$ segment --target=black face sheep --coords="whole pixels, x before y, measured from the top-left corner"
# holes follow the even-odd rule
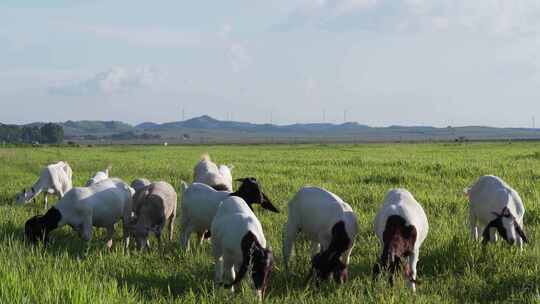
[[[203,236],[208,231],[219,206],[220,202],[230,196],[236,196],[240,197],[246,201],[250,209],[253,204],[259,204],[266,209],[274,212],[278,212],[266,195],[262,191],[260,183],[254,178],[237,179],[242,183],[236,192],[218,191],[205,184],[199,183],[194,183],[188,187],[186,183],[182,182],[182,194],[181,243],[182,248],[189,249],[189,238],[192,232],[197,232],[201,241]]]
[[[128,223],[131,213],[131,199],[132,195],[128,185],[118,179],[113,178],[102,181],[89,187],[76,187],[67,192],[61,200],[54,206],[49,209],[45,215],[32,217],[25,223],[25,235],[28,240],[35,243],[41,240],[47,243],[50,232],[57,228],[68,225],[78,232],[83,240],[88,241],[92,238],[92,226],[106,228],[107,232],[107,247],[112,247],[112,237],[114,233],[114,224],[120,220],[123,220],[124,225]],[[124,231],[127,246],[128,238]]]

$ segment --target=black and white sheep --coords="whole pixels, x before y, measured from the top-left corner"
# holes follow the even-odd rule
[[[205,233],[209,230],[213,219],[217,211],[220,202],[230,196],[238,196],[245,200],[251,209],[252,204],[259,204],[265,209],[275,212],[279,212],[263,192],[259,183],[256,178],[248,178],[236,179],[242,183],[236,192],[222,191],[218,191],[205,184],[199,183],[194,183],[189,186],[184,182],[182,182],[182,201],[181,208],[182,212],[181,219],[181,246],[185,249],[189,249],[189,239],[192,232],[197,232],[199,239],[202,242],[204,236],[210,236]]]
[[[373,274],[375,279],[381,272],[381,270],[389,270],[391,274],[389,282],[393,282],[393,275],[401,265],[402,259],[406,259],[405,266],[405,276],[410,286],[414,292],[416,288],[417,270],[417,263],[419,259],[419,251],[422,244],[427,236],[429,228],[427,217],[422,207],[414,198],[410,192],[404,189],[392,189],[387,193],[382,206],[378,212],[375,219],[374,229],[382,247],[382,253],[378,262],[374,265]]]
[[[289,259],[293,251],[293,246],[298,233],[302,232],[311,243],[312,266],[309,277],[316,273],[318,280],[327,280],[332,274],[337,282],[341,283],[347,280],[347,269],[355,238],[358,232],[358,225],[356,216],[351,207],[336,195],[324,189],[317,187],[302,187],[288,204],[288,220],[284,227],[283,254],[285,268],[287,272]]]
[[[516,243],[521,249],[524,242],[529,242],[523,230],[523,218],[525,211],[524,205],[518,193],[501,179],[499,177],[491,175],[487,175],[479,178],[476,183],[466,190],[466,194],[469,199],[469,221],[472,238],[478,241],[479,234],[478,232],[479,226],[483,228],[483,242],[496,241],[496,233],[498,232],[502,238],[511,244]]]
[[[246,202],[241,197],[231,196],[221,202],[213,219],[211,227],[213,256],[215,261],[215,283],[220,286],[223,282],[226,287],[234,291],[234,286],[238,286],[248,270],[251,266],[251,274],[257,297],[261,302],[268,285],[273,264],[273,254],[266,241],[261,224]]]
[[[34,243],[43,240],[47,244],[49,237],[49,233],[55,229],[63,226],[68,225],[78,232],[83,240],[88,241],[92,238],[92,226],[105,228],[107,231],[106,238],[108,247],[112,247],[112,239],[114,232],[114,224],[120,220],[127,224],[131,215],[131,211],[132,195],[128,185],[119,179],[111,178],[100,182],[89,187],[76,187],[67,192],[61,200],[54,206],[49,209],[45,214],[32,217],[25,224],[25,235],[28,240]],[[127,245],[129,240],[125,230],[124,237]]]

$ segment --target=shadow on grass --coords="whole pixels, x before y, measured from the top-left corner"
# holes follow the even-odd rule
[[[507,302],[527,293],[531,295],[536,292],[540,279],[532,274],[523,272],[495,272],[502,254],[511,255],[511,248],[504,243],[490,244],[484,246],[465,237],[456,237],[435,248],[421,252],[421,256],[418,266],[418,272],[420,280],[431,282],[439,281],[445,277],[452,283],[452,287],[447,292],[459,303],[473,302],[486,303],[495,302]]]

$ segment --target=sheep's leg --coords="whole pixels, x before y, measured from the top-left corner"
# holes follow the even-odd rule
[[[235,275],[234,264],[230,262],[230,259],[224,258],[223,265],[223,279],[224,283],[229,284],[233,282],[235,278]],[[231,286],[230,292],[234,292],[235,290],[235,286]],[[237,288],[238,290],[238,286],[236,286]]]
[[[168,227],[169,233],[169,241],[173,241],[174,223],[175,219],[175,215],[173,214],[169,219]]]
[[[48,198],[47,191],[42,192],[44,193],[44,209],[47,210],[48,208]]]
[[[523,250],[523,240],[519,235],[517,238],[517,243],[521,251]]]
[[[352,252],[354,245],[354,243],[352,243],[350,248],[345,251],[341,258],[342,262],[346,265],[349,265],[350,261],[350,256]]]
[[[215,264],[215,268],[214,281],[215,285],[218,286],[222,283],[223,273],[223,260],[222,253],[221,249],[218,244],[214,243],[213,244],[212,249],[212,253],[214,257]]]
[[[199,246],[203,246],[205,238],[205,235],[206,231],[202,233],[197,232],[197,239],[199,243]]]
[[[289,270],[288,266],[289,260],[293,250],[295,240],[297,236],[298,230],[297,226],[293,223],[289,220],[285,225],[283,235],[284,240],[283,241],[282,253],[283,255],[285,271],[288,272]]]
[[[417,276],[417,270],[416,270],[419,254],[419,250],[415,249],[411,255],[408,258],[406,270],[406,276],[408,276],[408,284],[414,293],[416,290],[415,283]]]
[[[489,229],[490,241],[495,242],[498,240],[497,233],[497,232],[496,228],[490,227]]]
[[[106,228],[106,238],[105,236],[106,241],[106,245],[109,250],[112,247],[114,231],[114,225],[111,226],[107,227]]]
[[[194,228],[192,225],[188,224],[184,227],[183,228],[181,234],[181,248],[187,251],[189,250],[189,240],[190,236],[194,229]]]
[[[479,238],[478,231],[477,219],[476,215],[474,215],[470,207],[469,209],[469,224],[471,232],[471,236],[474,241],[478,241],[478,236]]]

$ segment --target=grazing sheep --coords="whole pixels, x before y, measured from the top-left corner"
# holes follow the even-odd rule
[[[133,207],[134,216],[126,227],[130,235],[134,236],[139,248],[145,248],[148,244],[148,236],[150,231],[154,233],[160,243],[161,241],[161,234],[167,220],[168,220],[169,236],[169,240],[172,241],[173,235],[174,221],[176,217],[177,201],[177,195],[173,187],[167,182],[160,181],[154,182],[149,185],[137,190],[133,198]]]
[[[478,228],[483,226],[483,243],[490,241],[497,241],[496,232],[498,232],[504,240],[511,244],[515,242],[522,248],[524,242],[529,242],[523,230],[523,218],[525,209],[519,194],[501,179],[492,175],[487,175],[479,178],[476,183],[465,191],[469,199],[469,222],[473,239],[478,241]]]
[[[42,170],[39,178],[33,185],[28,192],[26,188],[16,195],[16,203],[20,205],[24,204],[34,199],[43,191],[44,197],[45,209],[48,209],[48,201],[47,196],[50,194],[57,195],[58,199],[62,198],[66,192],[72,188],[72,170],[67,162],[61,161],[57,163],[48,165],[47,167]]]
[[[358,232],[358,225],[356,216],[351,207],[336,195],[324,189],[316,187],[302,187],[288,204],[288,220],[284,227],[283,254],[285,268],[288,272],[288,262],[293,250],[294,242],[299,232],[303,233],[311,243],[312,265],[309,278],[316,272],[318,280],[326,280],[333,274],[336,282],[341,283],[347,280],[347,267],[354,243],[355,238]]]
[[[259,204],[265,209],[275,212],[279,212],[272,204],[266,195],[262,192],[261,187],[257,180],[253,177],[238,179],[241,183],[237,191],[232,193],[227,191],[218,191],[205,184],[199,183],[193,183],[190,187],[184,182],[182,182],[182,199],[181,244],[182,248],[189,249],[189,238],[192,232],[197,232],[201,243],[205,235],[209,237],[206,233],[210,228],[212,220],[214,217],[220,202],[230,196],[236,196],[240,197],[246,201],[249,207],[253,204]]]
[[[140,189],[145,187],[146,186],[150,185],[151,183],[148,179],[144,178],[138,178],[134,180],[133,180],[131,184],[131,187],[136,191]]]
[[[231,171],[234,166],[228,167],[222,164],[219,168],[214,162],[212,162],[208,154],[204,154],[201,159],[197,164],[194,169],[194,182],[206,184],[218,191],[227,191],[232,192],[232,176]]]
[[[124,224],[127,224],[131,215],[131,194],[128,185],[119,179],[111,178],[100,182],[89,187],[76,187],[67,192],[65,196],[54,206],[49,209],[45,215],[40,215],[30,218],[25,224],[25,234],[27,239],[34,243],[43,240],[45,244],[48,242],[49,234],[52,230],[63,226],[67,224],[77,231],[83,240],[88,241],[92,238],[92,226],[102,227],[107,230],[106,238],[108,247],[112,247],[112,239],[114,232],[114,225],[118,220],[122,220]],[[125,230],[124,237],[127,245],[129,240]]]
[[[389,279],[391,284],[393,281],[393,276],[400,266],[403,258],[407,259],[405,266],[405,276],[410,286],[414,292],[417,274],[416,268],[419,257],[419,249],[427,236],[429,228],[426,215],[422,207],[414,198],[410,192],[404,189],[391,189],[386,196],[383,205],[377,214],[375,220],[375,232],[380,241],[383,250],[379,260],[374,266],[373,271],[374,278],[378,277],[382,269],[390,271],[391,275]]]
[[[92,185],[101,181],[109,178],[109,172],[112,167],[110,164],[104,171],[99,171],[92,177],[86,182],[85,187],[88,187]]]
[[[212,243],[213,255],[215,262],[215,283],[218,285],[224,284],[226,288],[230,288],[234,292],[234,285],[238,288],[241,281],[250,267],[255,290],[259,300],[262,301],[266,288],[268,285],[273,264],[273,253],[268,247],[260,222],[248,205],[241,197],[235,196],[226,197],[220,204],[211,225]]]

